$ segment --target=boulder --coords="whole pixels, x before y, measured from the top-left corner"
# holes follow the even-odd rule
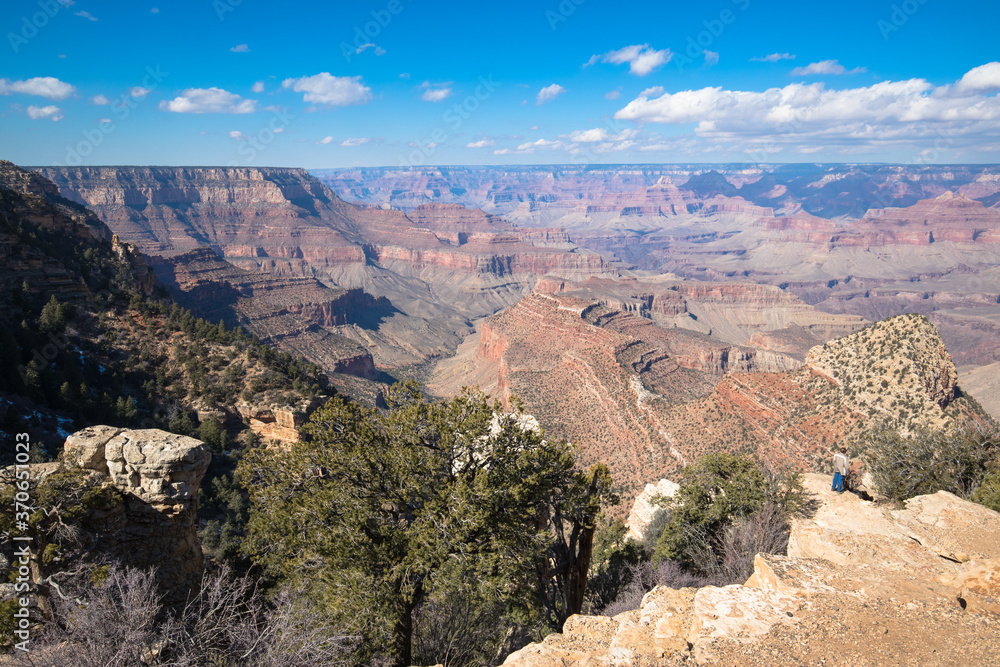
[[[669,498],[674,496],[680,488],[678,484],[667,479],[662,479],[655,483],[647,484],[641,493],[636,497],[626,522],[628,529],[625,537],[641,542],[645,539],[645,533],[650,524],[667,511],[661,506],[653,502],[654,498],[661,497]]]
[[[121,428],[103,425],[85,428],[68,436],[64,444],[64,456],[66,461],[78,467],[99,472],[107,473],[107,466],[105,456],[105,445],[113,438],[122,432]]]

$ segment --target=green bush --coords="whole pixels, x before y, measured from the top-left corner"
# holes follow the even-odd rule
[[[990,472],[986,475],[978,489],[972,495],[970,499],[1000,513],[1000,466],[995,466],[999,469]]]
[[[687,571],[711,577],[721,584],[745,580],[752,568],[753,557],[759,552],[783,553],[786,548],[789,529],[786,518],[803,507],[804,499],[800,477],[797,473],[779,474],[766,472],[753,458],[742,454],[717,453],[708,455],[683,469],[678,493],[667,502],[668,517],[653,553],[653,562],[676,561]]]
[[[951,431],[933,431],[923,428],[906,435],[891,429],[879,429],[860,448],[873,482],[880,494],[892,500],[902,501],[912,497],[944,490],[967,499],[984,483],[991,464],[1000,453],[1000,439],[994,429],[971,429]]]

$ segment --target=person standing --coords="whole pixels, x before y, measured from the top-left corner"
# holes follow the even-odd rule
[[[842,447],[840,451],[834,455],[834,473],[832,485],[832,490],[842,493],[844,489],[844,479],[848,472],[850,464],[847,455],[847,449]]]

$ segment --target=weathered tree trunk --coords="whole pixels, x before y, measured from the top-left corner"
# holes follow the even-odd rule
[[[566,593],[567,607],[565,611],[565,617],[581,613],[585,595],[589,568],[592,557],[595,528],[591,526],[586,526],[581,529],[578,539],[577,552],[567,571],[566,586]]]
[[[422,584],[418,584],[410,600],[401,595],[399,613],[393,631],[394,667],[410,667],[412,664],[413,612],[422,597]]]

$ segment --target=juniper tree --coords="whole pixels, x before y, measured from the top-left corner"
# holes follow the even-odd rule
[[[304,440],[285,450],[254,449],[242,462],[239,473],[249,488],[252,503],[245,550],[277,579],[307,586],[309,596],[349,633],[363,637],[361,661],[387,655],[396,666],[411,664],[414,611],[424,598],[445,587],[447,572],[460,571],[477,582],[482,595],[528,614],[537,597],[537,575],[544,578],[542,590],[567,589],[549,598],[565,605],[555,616],[565,618],[568,609],[579,611],[576,590],[584,588],[594,521],[602,500],[610,498],[607,468],[598,467],[585,474],[577,470],[571,446],[547,439],[481,393],[467,390],[451,400],[427,403],[412,384],[394,386],[386,394],[387,409],[380,411],[334,398],[316,412],[302,430]]]

